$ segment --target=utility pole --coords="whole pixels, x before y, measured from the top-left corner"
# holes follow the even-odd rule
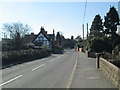
[[[87,39],[88,37],[88,33],[89,35],[88,28],[88,22],[87,25]]]
[[[84,39],[84,24],[82,25],[83,29],[83,41]]]
[[[6,38],[6,34],[4,32],[4,40]]]
[[[83,46],[83,50],[81,51],[84,51],[84,24],[82,25],[83,29],[83,42],[82,40]]]

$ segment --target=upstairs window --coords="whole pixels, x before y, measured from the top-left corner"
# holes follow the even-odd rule
[[[39,37],[38,37],[40,41],[43,41],[45,39],[43,38],[45,37],[41,36]]]

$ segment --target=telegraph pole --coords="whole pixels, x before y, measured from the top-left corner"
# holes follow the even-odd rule
[[[88,22],[87,25],[87,39],[88,37],[88,33],[89,35],[88,28]]]
[[[83,41],[84,39],[84,24],[82,25],[83,29]]]

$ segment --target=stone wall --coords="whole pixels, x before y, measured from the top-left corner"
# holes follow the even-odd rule
[[[106,60],[102,58],[100,58],[99,61],[100,69],[105,76],[111,81],[116,88],[119,88],[119,90],[120,90],[120,72],[120,68],[117,67],[111,63]]]

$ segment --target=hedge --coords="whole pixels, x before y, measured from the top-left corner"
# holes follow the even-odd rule
[[[63,54],[63,48],[59,46],[54,46],[53,50],[52,48],[52,53],[55,54]]]
[[[6,52],[2,53],[2,66],[10,64],[19,63],[23,63],[24,62],[33,60],[42,58],[50,55],[50,52],[48,50],[44,49],[32,49],[28,50],[24,50],[16,51]]]

